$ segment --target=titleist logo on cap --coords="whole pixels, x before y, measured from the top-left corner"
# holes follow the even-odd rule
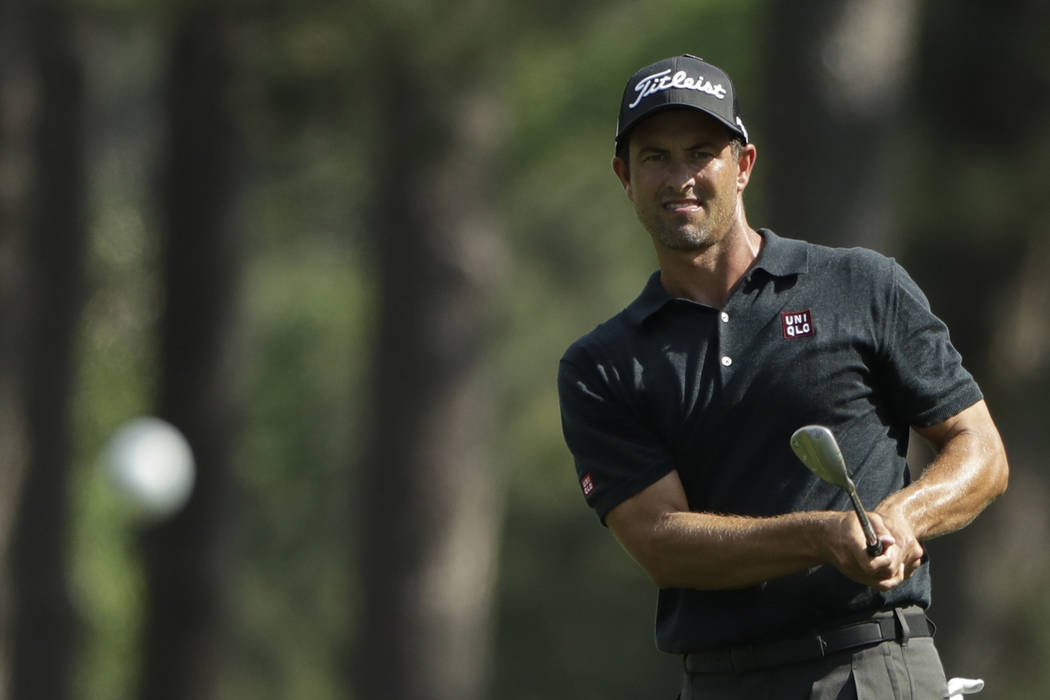
[[[638,81],[634,88],[639,96],[627,107],[632,110],[646,97],[655,93],[671,89],[689,89],[707,93],[721,100],[726,97],[726,88],[721,84],[715,85],[700,76],[693,78],[689,77],[685,70],[681,70],[671,75],[671,68],[653,74]]]

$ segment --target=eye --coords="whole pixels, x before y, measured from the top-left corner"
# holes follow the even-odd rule
[[[659,162],[667,160],[667,152],[650,152],[643,156],[643,162]]]

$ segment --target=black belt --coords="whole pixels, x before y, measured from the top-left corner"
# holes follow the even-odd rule
[[[686,654],[684,658],[685,670],[690,673],[721,673],[742,672],[775,666],[815,660],[839,652],[861,648],[892,640],[905,644],[911,637],[929,637],[933,635],[932,627],[921,608],[911,607],[879,614],[875,617],[848,623],[816,633],[774,642],[740,646]]]

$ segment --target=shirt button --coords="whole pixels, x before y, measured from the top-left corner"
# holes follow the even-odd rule
[[[723,356],[721,359],[721,364],[726,367],[729,367],[732,363],[732,358],[728,356]]]
[[[722,322],[728,323],[727,322],[729,321],[729,317],[728,313],[723,311],[720,315]]]

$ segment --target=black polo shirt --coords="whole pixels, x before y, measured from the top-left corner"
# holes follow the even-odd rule
[[[848,496],[818,479],[801,464],[788,445],[791,433],[803,424],[826,424],[837,437],[863,503],[871,508],[910,481],[906,461],[909,427],[938,424],[981,399],[981,393],[950,341],[947,327],[931,312],[924,294],[893,259],[865,249],[835,249],[779,237],[763,229],[764,245],[758,258],[721,310],[666,294],[655,272],[639,297],[624,310],[571,345],[560,362],[559,387],[564,434],[587,502],[603,521],[610,509],[677,469],[692,511],[761,516],[812,510],[849,510]],[[854,583],[829,566],[731,591],[660,590],[657,617],[657,643],[662,650],[679,653],[771,638],[853,613],[912,603],[930,605],[929,564],[925,564],[906,582],[885,594]]]

